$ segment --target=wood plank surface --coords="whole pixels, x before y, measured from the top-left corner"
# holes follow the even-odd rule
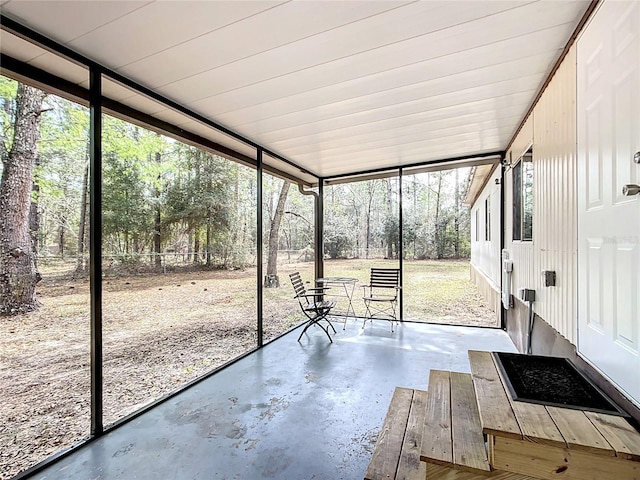
[[[399,387],[396,387],[370,462],[364,477],[367,480],[387,480],[395,478],[396,471],[400,457],[406,427],[409,415],[413,394],[413,390]]]
[[[640,434],[622,417],[592,412],[585,412],[585,415],[590,419],[593,424],[605,438],[615,451],[617,456],[623,458],[631,460],[635,462],[640,462]],[[638,465],[639,469],[638,476],[640,479],[640,465]]]
[[[451,427],[450,388],[450,371],[431,370],[430,374],[425,422],[425,428],[420,457],[424,461],[449,465],[453,462]]]
[[[595,455],[584,451],[553,447],[524,440],[510,439],[498,437],[493,437],[492,453],[493,467],[499,470],[504,470],[522,474],[541,479],[550,480],[560,479],[565,480],[637,480],[640,476],[640,463],[619,458],[601,455]]]
[[[460,468],[474,472],[490,472],[490,467],[487,456],[473,383],[471,375],[463,373],[451,372],[450,376],[451,390],[451,413],[453,456],[453,463]]]
[[[547,410],[561,433],[569,448],[581,450],[601,455],[615,456],[615,452],[611,447],[607,441],[585,414],[585,412],[578,410],[548,406]]]
[[[428,395],[427,391],[419,390],[414,390],[408,419],[398,467],[395,478],[397,480],[424,480],[426,477],[426,463],[420,460],[420,453],[425,422],[426,407]]]
[[[543,405],[533,404],[523,402],[513,401],[512,407],[524,437],[534,442],[562,448],[566,446],[566,442],[554,422],[549,413]]]
[[[549,413],[543,405],[527,403],[513,400],[509,393],[508,398],[516,419],[524,438],[537,443],[564,448],[566,444],[560,432],[554,422]],[[495,367],[504,386],[507,384],[497,366]],[[495,435],[500,436],[497,431]]]
[[[511,438],[522,438],[522,434],[510,404],[508,394],[505,390],[498,373],[491,353],[483,351],[469,351],[468,353],[476,395],[478,400],[479,411],[483,433],[488,434],[497,434]]]
[[[426,480],[481,480],[485,479],[496,480],[539,480],[532,477],[515,473],[497,470],[494,470],[490,473],[486,475],[478,475],[478,474],[438,465],[428,464]]]

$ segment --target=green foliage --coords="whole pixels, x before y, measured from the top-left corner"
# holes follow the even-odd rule
[[[146,258],[154,265],[157,238],[164,263],[179,257],[212,266],[241,268],[255,262],[256,237],[259,233],[266,242],[283,180],[265,173],[263,177],[263,232],[256,232],[257,179],[255,170],[105,114],[103,118],[103,251],[106,256],[115,255],[134,264]],[[63,251],[74,255],[79,249],[86,174],[89,165],[88,136],[89,112],[86,108],[51,95],[46,98],[40,134],[39,161],[34,178],[37,187],[32,197],[41,214],[39,238],[42,253]],[[368,258],[397,257],[399,238],[398,212],[400,201],[397,177],[334,185],[324,189],[324,253],[331,258]],[[403,251],[406,259],[469,256],[469,210],[461,206],[461,188],[457,176],[450,171],[403,176]],[[279,233],[279,249],[287,251],[290,261],[306,261],[312,257],[314,246],[314,198],[300,194],[294,186],[289,192]],[[17,83],[0,75],[0,132],[6,145],[10,138]]]
[[[232,220],[234,216],[233,206],[228,200],[233,197],[233,187],[236,177],[229,161],[216,155],[181,144],[176,144],[177,159],[174,180],[166,186],[166,214],[164,225],[186,224],[187,233],[195,236],[206,243],[207,264],[211,264],[211,254],[216,253],[223,259],[221,263],[226,266],[236,258],[233,247],[235,234],[232,230]]]
[[[325,254],[329,256],[330,259],[346,258],[348,253],[350,252],[353,247],[353,239],[349,236],[343,233],[329,230],[326,233],[324,241]]]
[[[351,254],[355,245],[355,239],[353,233],[349,227],[350,223],[346,215],[333,215],[325,218],[324,231],[324,245],[325,255],[328,255],[330,259],[346,258]]]
[[[398,253],[399,233],[397,179],[378,179],[328,187],[325,191],[325,251],[332,258],[349,257],[386,258],[396,258]],[[466,172],[445,171],[441,172],[404,176],[402,185],[403,225],[403,250],[405,259],[415,259],[468,257],[470,253],[470,232],[469,209],[462,206],[463,183],[458,179],[465,178]]]
[[[103,162],[103,234],[113,253],[129,253],[132,249],[139,252],[142,244],[146,243],[151,229],[151,213],[147,199],[146,185],[142,178],[138,163],[133,159],[120,158],[112,152],[105,154]]]
[[[13,138],[13,124],[15,112],[15,99],[16,99],[18,83],[15,81],[3,76],[0,76],[0,142],[3,142],[5,151],[10,151]],[[2,171],[2,165],[0,161],[0,174]]]
[[[84,175],[88,162],[88,136],[89,114],[86,108],[56,97],[46,97],[40,130],[39,163],[35,170],[34,181],[38,185],[37,195],[32,195],[32,201],[37,202],[43,221],[40,226],[40,241],[43,247],[50,243],[63,241],[63,245],[59,245],[61,254],[65,251],[75,253],[81,209]]]

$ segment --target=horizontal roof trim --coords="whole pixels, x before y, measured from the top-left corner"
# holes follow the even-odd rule
[[[455,168],[459,168],[478,165],[497,163],[505,156],[503,151],[468,155],[439,159],[403,166],[392,168],[384,168],[344,175],[329,177],[323,179],[325,185],[332,185],[373,179],[386,178],[398,175],[401,170],[406,175],[437,171]]]
[[[484,189],[499,164],[494,164],[492,165],[482,165],[475,167],[472,173],[471,180],[468,185],[463,204],[472,207],[479,196]]]

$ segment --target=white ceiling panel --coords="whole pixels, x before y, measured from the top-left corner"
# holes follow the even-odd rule
[[[250,112],[221,115],[220,120],[231,127],[239,129],[253,129],[253,125],[268,123],[276,128],[281,124],[296,125],[310,118],[315,122],[368,110],[418,101],[437,96],[490,85],[497,82],[511,80],[515,81],[532,76],[537,86],[548,67],[544,57],[534,58],[530,57],[499,65],[482,68],[397,88],[389,89],[374,94],[355,96],[345,100],[313,106],[304,110],[298,110],[288,114],[283,113],[288,107],[274,108],[270,105],[262,105]],[[243,124],[237,123],[250,118],[250,122]],[[291,109],[296,108],[290,104]]]
[[[158,53],[141,61],[125,66],[121,71],[134,79],[147,78],[149,73],[153,73],[153,82],[150,86],[155,87],[193,76],[203,72],[244,58],[256,56],[261,53],[337,26],[375,13],[393,8],[400,4],[396,2],[334,2],[331,8],[327,8],[327,3],[322,1],[303,1],[286,3],[207,34]],[[171,64],[174,68],[165,68]]]
[[[263,138],[270,142],[302,135],[312,135],[327,130],[334,130],[372,123],[377,121],[434,110],[457,105],[465,105],[484,100],[492,100],[492,104],[508,106],[508,95],[534,91],[539,82],[538,75],[531,75],[526,77],[470,88],[463,90],[431,97],[426,95],[422,98],[404,103],[395,104],[320,120],[291,124],[285,121],[277,122],[277,119],[259,124],[253,128],[255,136]]]
[[[458,128],[462,130],[479,128],[478,125],[491,121],[496,122],[509,122],[521,116],[521,110],[527,106],[526,98],[521,103],[511,104],[490,117],[486,113],[487,106],[479,107],[477,104],[474,112],[465,107],[457,107],[460,113],[452,113],[450,108],[446,113],[442,113],[438,119],[432,119],[401,117],[402,122],[398,125],[393,125],[389,122],[377,129],[377,133],[373,138],[381,140],[386,139],[394,140],[404,136],[419,134],[425,135],[429,132]],[[349,128],[313,136],[313,144],[320,147],[319,150],[326,152],[336,149],[358,148],[358,146],[371,139],[372,135],[368,131],[358,134]],[[294,156],[305,154],[308,150],[308,140],[303,137],[299,137],[285,141],[273,143],[279,149],[285,149]]]
[[[444,160],[461,156],[479,155],[485,153],[495,151],[499,138],[481,138],[473,138],[464,140],[460,139],[452,144],[434,145],[427,151],[416,152],[403,152],[399,150],[386,150],[382,152],[376,151],[374,156],[365,156],[369,170],[387,168],[397,168],[407,165],[412,165],[435,160]],[[365,170],[354,170],[363,158],[353,157],[348,161],[333,161],[317,162],[325,176],[339,175],[335,172],[343,171],[346,163],[352,172],[361,172]]]
[[[366,42],[347,41],[348,37],[355,39],[365,36],[357,27],[362,22],[356,22],[330,32],[335,37],[339,32],[340,42],[319,59],[314,48],[309,49],[307,44],[316,38],[308,39],[215,68],[171,85],[161,86],[160,91],[172,97],[178,91],[188,92],[187,101],[195,100],[206,93],[217,94],[314,67],[334,62],[340,71],[338,75],[346,75],[352,78],[464,51],[471,45],[477,46],[490,44],[543,29],[544,11],[542,6],[535,4],[506,11],[417,36],[411,36],[402,41],[393,41],[379,46],[380,33],[376,30],[369,31],[366,39],[374,48],[365,48]],[[564,25],[560,36],[565,37],[572,32],[565,15],[558,15],[550,26]],[[457,22],[457,16],[465,14],[455,7],[458,2],[445,2],[443,7],[450,11],[451,22]],[[525,25],[516,21],[520,9],[527,20]],[[320,77],[322,82],[334,82],[334,74]],[[566,10],[565,3],[560,3],[559,14]],[[352,43],[357,43],[359,50],[348,48]],[[472,5],[484,5],[484,2],[472,2]]]
[[[273,104],[273,109],[281,114],[377,92],[397,88],[415,83],[473,70],[540,54],[548,67],[549,58],[555,56],[559,50],[558,45],[558,38],[564,38],[566,26],[560,26],[488,45],[472,48],[450,56],[445,56],[413,63],[352,78],[345,78],[343,65],[327,64],[238,89],[189,104],[191,108],[203,111],[215,108],[221,118],[226,113],[260,106],[269,102],[282,101]],[[285,108],[289,103],[299,107],[292,110]],[[252,118],[253,112],[246,110],[247,118]]]
[[[367,52],[374,52],[379,48],[395,45],[399,48],[405,42],[413,39],[425,41],[425,29],[437,36],[441,27],[453,18],[458,23],[477,19],[486,13],[487,7],[481,8],[479,2],[472,2],[467,9],[460,11],[455,8],[455,3],[417,2],[358,21],[345,23],[339,27],[266,51],[261,54],[243,58],[203,73],[172,85],[164,85],[162,90],[169,94],[186,86],[194,100],[211,96],[212,92],[220,93],[257,82],[280,76]],[[506,2],[496,2],[491,9],[497,11],[508,9],[511,4]],[[389,25],[402,25],[402,28],[390,28]],[[411,51],[423,56],[425,52]],[[425,17],[430,21],[425,25]]]
[[[12,0],[0,6],[2,13],[230,129],[322,177],[504,150],[589,5],[590,1],[346,1],[336,2],[314,1],[103,1],[81,2],[51,0],[30,2]],[[105,80],[104,93],[111,98],[253,157],[255,149],[115,83]],[[56,57],[2,32],[2,52],[86,86],[86,71],[56,61]],[[300,172],[296,167],[283,166],[290,173]]]
[[[79,84],[83,82],[87,81],[89,73],[87,67],[77,64],[51,52],[45,52],[45,53],[35,58],[28,62],[31,65],[60,77],[65,79],[75,84]]]
[[[407,162],[401,157],[412,155],[429,155],[432,149],[426,148],[423,138],[406,139],[401,143],[393,143],[386,145],[384,141],[374,142],[364,145],[353,152],[341,150],[335,153],[323,151],[320,155],[309,154],[309,159],[302,155],[303,160],[312,161],[320,161],[324,164],[333,165],[347,162],[356,155],[361,155],[371,159],[382,158],[391,155],[398,155],[400,160],[396,165],[403,165]],[[513,132],[509,127],[496,127],[466,132],[457,131],[442,134],[437,138],[438,144],[436,148],[438,150],[445,144],[455,145],[467,141],[480,141],[487,145],[494,145],[490,142],[500,141]]]
[[[204,1],[182,1],[152,2],[114,21],[101,26],[75,39],[68,44],[82,53],[89,54],[99,62],[107,62],[114,58],[121,62],[113,67],[118,68],[153,56],[211,32],[276,6],[283,2],[269,1],[258,2]],[[128,35],[122,35],[121,32],[136,32],[135,41]]]
[[[117,20],[152,2],[149,1],[111,1],[107,0],[85,1],[79,1],[67,0],[63,1],[49,0],[12,0],[1,6],[4,12],[10,13],[12,18],[62,43],[66,43],[101,26]]]
[[[259,103],[236,110],[220,114],[218,118],[227,125],[234,126],[243,125],[238,122],[250,120],[249,124],[278,116],[301,112],[311,109],[321,109],[333,105],[354,105],[355,101],[368,102],[372,105],[380,105],[390,101],[396,102],[395,93],[406,94],[411,90],[420,90],[420,96],[426,91],[431,95],[458,88],[464,88],[533,73],[544,75],[548,68],[549,51],[541,54],[530,56],[519,56],[517,59],[481,67],[475,69],[462,59],[457,59],[453,62],[449,60],[448,64],[456,67],[451,74],[446,75],[447,70],[440,69],[439,77],[422,79],[429,76],[427,72],[436,72],[431,66],[421,65],[418,70],[414,66],[394,70],[392,75],[380,74],[337,85],[333,85],[309,92],[288,96],[269,102]],[[402,73],[406,70],[415,70],[414,76],[410,72]],[[349,85],[356,83],[357,87]]]
[[[404,146],[412,143],[416,144],[430,140],[446,141],[450,135],[479,132],[488,132],[519,121],[520,117],[519,111],[518,114],[497,118],[488,119],[484,117],[480,120],[473,122],[466,121],[459,124],[446,127],[441,127],[438,123],[434,123],[429,126],[422,125],[414,126],[409,130],[397,131],[379,135],[366,137],[348,144],[331,147],[324,145],[321,151],[324,159],[330,158],[334,155],[354,155],[366,149],[373,149],[385,147],[400,143]],[[301,149],[296,155],[304,161],[306,155],[313,157],[317,154]],[[512,133],[509,126],[506,134]]]

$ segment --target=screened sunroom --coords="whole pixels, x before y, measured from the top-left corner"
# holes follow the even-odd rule
[[[2,217],[2,377],[0,478],[362,478],[371,462],[395,387],[427,391],[432,370],[478,375],[468,351],[497,351],[569,358],[578,370],[625,412],[628,426],[640,420],[639,232],[638,197],[640,145],[640,7],[637,2],[589,1],[288,1],[7,1],[1,3]],[[308,288],[328,286],[336,304],[329,317],[336,331],[310,327],[297,342],[305,322],[289,278],[297,271]],[[395,323],[371,317],[363,291],[375,267],[399,271]],[[640,458],[631,427],[608,451],[623,479]],[[504,470],[521,478],[557,478],[556,473]],[[571,441],[560,433],[541,442],[570,449]],[[452,459],[453,471],[426,470],[427,478],[462,474]],[[23,262],[22,274],[11,269],[11,262]]]

